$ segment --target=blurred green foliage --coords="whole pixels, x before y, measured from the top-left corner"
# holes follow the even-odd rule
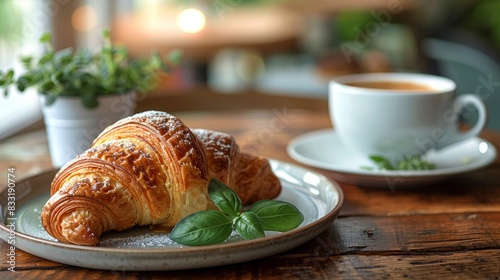
[[[233,6],[243,5],[252,4],[263,4],[267,2],[270,2],[270,0],[218,0],[214,1],[198,0],[176,0],[174,1],[178,4],[191,5],[204,2],[209,3],[215,2],[217,1],[226,2],[226,4]]]
[[[464,22],[466,26],[471,28],[476,29],[487,36],[496,47],[500,48],[500,0],[482,0],[477,2],[473,8],[470,13],[466,18]]]
[[[128,93],[132,91],[141,92],[146,92],[158,86],[160,72],[166,72],[170,70],[169,65],[177,65],[181,59],[179,51],[173,51],[162,58],[157,52],[151,54],[148,58],[139,60],[131,59],[125,46],[116,46],[111,43],[109,30],[103,30],[103,45],[97,53],[87,49],[74,50],[70,48],[54,51],[51,34],[47,32],[40,38],[40,42],[45,46],[46,52],[40,57],[28,55],[20,59],[26,71],[16,78],[13,69],[4,72],[0,71],[0,88],[4,88],[4,95],[8,95],[10,86],[15,85],[21,93],[31,87],[37,88],[38,92],[46,96],[46,105],[53,104],[58,96],[80,96],[84,107],[93,108],[98,105],[98,96]]]
[[[13,3],[17,0],[0,0],[0,39],[6,39],[13,40],[21,34],[23,26],[23,11]]]
[[[360,34],[360,28],[363,28],[370,21],[374,19],[369,13],[369,11],[359,10],[345,10],[339,12],[336,17],[335,22],[335,28],[337,32],[337,39],[340,41],[353,41],[356,35]]]

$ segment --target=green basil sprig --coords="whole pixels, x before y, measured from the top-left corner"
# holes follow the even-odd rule
[[[186,217],[175,226],[170,234],[170,239],[180,244],[192,246],[209,245],[223,242],[230,236],[234,228],[239,235],[246,240],[264,237],[266,230],[283,232],[291,230],[297,227],[303,222],[304,218],[303,214],[293,205],[287,202],[270,200],[262,200],[255,203],[246,211],[242,211],[242,204],[241,200],[236,193],[219,180],[213,179],[209,185],[209,194],[211,199],[220,211],[210,210],[194,213]]]

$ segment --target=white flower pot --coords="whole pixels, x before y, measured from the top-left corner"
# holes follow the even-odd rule
[[[44,119],[52,164],[56,167],[61,167],[70,160],[89,148],[92,142],[103,129],[120,119],[130,116],[135,108],[136,100],[134,92],[120,95],[103,96],[98,99],[99,104],[96,108],[90,109],[83,106],[80,97],[70,97],[62,96],[58,97],[54,103],[48,106],[45,105],[46,99],[44,95],[40,95]]]

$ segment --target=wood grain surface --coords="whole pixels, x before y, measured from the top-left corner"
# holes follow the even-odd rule
[[[74,267],[45,260],[21,251],[16,251],[16,273],[8,271],[7,257],[8,246],[7,242],[0,241],[0,279],[238,279],[500,279],[500,163],[497,159],[495,163],[481,170],[456,176],[429,187],[405,190],[373,189],[339,182],[345,195],[345,203],[339,216],[329,229],[307,243],[281,254],[244,263],[211,268],[180,271],[138,272],[95,270]],[[308,131],[332,126],[326,110],[300,109],[295,106],[287,107],[285,99],[281,105],[277,104],[261,109],[182,112],[177,113],[188,126],[219,130],[233,134],[244,150],[251,151],[280,160],[296,163],[286,154],[286,145],[293,138]],[[20,177],[27,177],[50,167],[46,147],[46,139],[43,131],[35,131],[8,139],[0,143],[0,176],[10,166],[15,166]],[[500,148],[500,133],[486,132],[482,136]],[[328,176],[333,175],[326,171],[314,169]],[[141,104],[142,108],[148,108],[147,104]],[[33,148],[35,152],[29,152],[29,147]],[[157,104],[149,108],[158,108]]]

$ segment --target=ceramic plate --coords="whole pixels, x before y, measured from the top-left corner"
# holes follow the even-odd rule
[[[292,140],[288,146],[288,152],[291,157],[301,163],[333,172],[332,177],[339,181],[370,187],[378,187],[394,189],[427,186],[454,175],[473,171],[491,164],[496,158],[496,148],[489,142],[480,138],[472,138],[437,151],[429,151],[423,158],[435,164],[436,168],[432,170],[418,171],[399,171],[377,170],[368,157],[361,156],[352,152],[342,144],[334,130],[326,129],[307,133]],[[372,167],[372,170],[367,170],[366,167]]]
[[[277,199],[293,203],[304,215],[305,219],[301,226],[291,231],[283,233],[266,232],[266,237],[252,240],[243,240],[234,234],[224,243],[215,245],[194,247],[182,246],[170,240],[167,233],[146,227],[139,227],[124,231],[104,234],[100,246],[80,246],[60,243],[47,234],[41,225],[40,220],[41,209],[49,196],[49,190],[55,171],[44,173],[16,183],[15,190],[15,219],[8,213],[8,188],[4,187],[0,193],[0,201],[2,212],[0,227],[0,237],[7,242],[14,242],[17,248],[40,257],[65,264],[95,269],[147,271],[189,269],[222,265],[247,261],[280,253],[293,248],[310,240],[331,226],[343,205],[343,193],[337,184],[318,173],[292,164],[271,160],[271,167],[282,183],[283,191]],[[14,235],[8,225],[16,229]]]

